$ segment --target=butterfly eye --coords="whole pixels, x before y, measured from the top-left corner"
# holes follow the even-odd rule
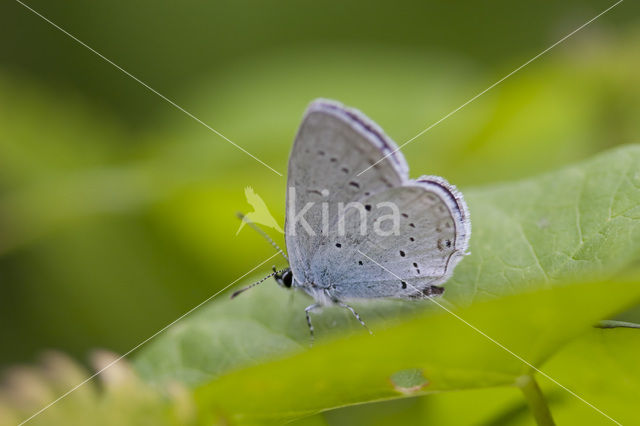
[[[282,278],[282,282],[283,286],[287,288],[291,288],[293,278],[292,273],[290,270],[283,273]]]

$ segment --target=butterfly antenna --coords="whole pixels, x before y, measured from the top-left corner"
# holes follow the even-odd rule
[[[287,269],[281,270],[275,270],[274,266],[274,271],[265,277],[247,286],[236,291],[231,295],[231,299],[235,298],[236,297],[240,294],[247,290],[252,288],[258,285],[277,274],[284,272]]]
[[[236,213],[237,217],[248,225],[264,238],[288,261],[288,257],[273,239],[243,214],[239,212]]]

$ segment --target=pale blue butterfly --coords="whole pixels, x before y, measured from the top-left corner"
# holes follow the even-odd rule
[[[468,209],[461,193],[440,176],[424,176],[413,180],[408,178],[408,167],[396,144],[372,121],[358,111],[332,101],[316,100],[308,107],[295,140],[289,161],[285,240],[288,251],[289,268],[270,274],[284,287],[300,288],[316,300],[305,309],[306,317],[312,336],[313,330],[309,312],[324,305],[335,304],[348,309],[364,325],[358,314],[345,301],[354,299],[385,298],[413,299],[440,295],[445,290],[440,286],[450,277],[456,265],[467,253],[471,229]],[[234,296],[264,280],[236,292]]]

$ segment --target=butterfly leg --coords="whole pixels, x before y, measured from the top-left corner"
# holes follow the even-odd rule
[[[317,308],[321,306],[321,305],[317,303],[313,303],[315,304],[310,305],[305,308],[305,312],[306,318],[310,333],[311,339],[311,343],[313,343],[314,339],[314,328],[311,321],[310,313],[312,310]]]
[[[348,309],[360,323],[371,335],[373,335],[372,331],[368,328],[357,312],[350,306],[342,302],[338,301],[334,302],[339,306]]]

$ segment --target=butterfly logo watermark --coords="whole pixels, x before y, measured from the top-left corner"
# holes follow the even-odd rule
[[[301,231],[309,236],[324,235],[335,233],[339,236],[343,236],[353,233],[358,233],[362,236],[367,235],[370,226],[375,234],[381,236],[399,235],[400,211],[395,203],[388,201],[372,204],[353,202],[345,203],[341,202],[335,203],[309,201],[303,205],[296,204],[296,187],[290,187],[288,193],[288,210],[287,233],[294,236]],[[270,212],[263,199],[256,193],[252,187],[245,187],[245,196],[248,203],[253,207],[253,211],[246,214],[236,233],[237,236],[247,222],[272,228],[281,233],[285,233]],[[317,192],[322,198],[328,197],[329,191],[325,189]],[[307,220],[307,215],[317,219],[312,221],[316,229]],[[373,221],[368,220],[370,213],[374,215]],[[338,220],[330,220],[330,216]],[[330,223],[334,226],[330,230]],[[371,211],[374,206],[376,211]],[[301,208],[297,212],[296,207]]]
[[[245,197],[248,203],[252,206],[253,210],[245,215],[246,219],[253,223],[271,228],[283,234],[284,232],[270,212],[262,198],[256,193],[252,187],[249,186],[245,188]],[[242,221],[236,233],[237,236],[246,223]]]

